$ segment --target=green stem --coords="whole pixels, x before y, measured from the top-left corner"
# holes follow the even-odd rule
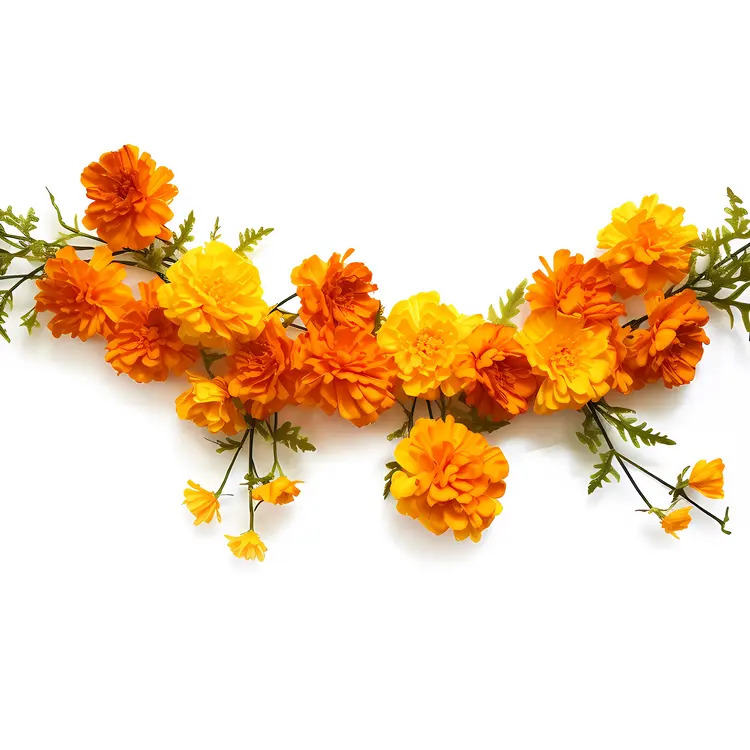
[[[280,301],[269,310],[269,314],[277,310],[280,306],[293,299],[298,295],[295,293]]]
[[[426,399],[427,408],[430,420],[434,418],[433,415],[431,403],[429,399]]]
[[[250,530],[254,530],[254,522],[255,508],[253,507],[252,490],[253,488],[252,481],[255,477],[255,469],[253,455],[253,451],[255,428],[255,423],[254,420],[250,429],[250,444],[249,449],[248,472],[249,518],[249,526]]]
[[[414,417],[416,406],[417,401],[417,397],[414,397],[411,409],[408,416],[409,432],[413,426],[414,422]]]
[[[234,455],[229,466],[222,482],[218,490],[214,494],[218,497],[220,496],[227,482],[236,461],[245,443],[250,432],[250,429],[246,430],[238,447],[235,451]]]

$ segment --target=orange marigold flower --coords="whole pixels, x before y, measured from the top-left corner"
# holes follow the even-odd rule
[[[697,300],[697,295],[693,290],[687,289],[667,299],[659,291],[646,294],[646,307],[648,314],[649,329],[635,331],[626,338],[626,344],[629,350],[626,366],[635,374],[636,387],[662,379],[668,389],[689,383],[694,379],[697,364],[702,358],[704,345],[711,342],[702,327],[708,322],[708,312]]]
[[[571,255],[569,250],[562,249],[555,252],[551,268],[544,258],[539,257],[545,269],[534,272],[533,277],[536,282],[527,288],[526,299],[530,304],[531,310],[551,308],[569,315],[582,314],[588,323],[609,323],[625,313],[625,308],[622,303],[613,301],[612,297],[616,290],[608,271],[600,260],[595,258],[585,262],[581,254]]]
[[[609,382],[615,363],[615,353],[609,342],[610,325],[595,325],[587,327],[582,316],[569,316],[547,308],[532,312],[518,336],[534,372],[541,380],[535,404],[535,412],[543,414],[562,409],[579,409],[590,401],[597,401],[610,390]]]
[[[399,468],[392,477],[391,492],[396,499],[398,512],[418,520],[432,533],[440,535],[450,528],[458,541],[469,538],[478,543],[482,533],[502,510],[499,500],[505,493],[508,464],[500,448],[490,446],[484,437],[459,424],[449,415],[445,420],[418,419],[408,437],[401,441],[394,451]]]
[[[213,520],[214,514],[219,522],[221,522],[220,507],[219,501],[214,493],[204,489],[198,484],[189,480],[188,483],[189,487],[184,490],[184,503],[195,518],[194,524],[197,526],[201,523],[208,523]]]
[[[514,337],[516,332],[514,328],[485,323],[475,328],[465,341],[467,351],[461,357],[455,369],[459,377],[469,381],[465,389],[466,403],[475,407],[480,415],[496,421],[507,420],[527,410],[531,399],[537,390],[537,382],[523,348]]]
[[[441,390],[447,396],[456,395],[466,383],[457,373],[457,358],[467,350],[462,344],[471,331],[484,321],[480,315],[469,316],[461,315],[453,306],[440,303],[440,295],[435,291],[417,294],[395,304],[377,335],[379,346],[393,355],[404,392],[409,396],[436,399]]]
[[[297,286],[297,293],[301,302],[300,317],[308,326],[321,327],[330,322],[364,328],[371,331],[381,304],[370,295],[379,288],[372,281],[372,272],[361,262],[345,263],[354,251],[352,247],[342,256],[335,252],[327,262],[314,254],[291,272],[291,282]]]
[[[292,341],[288,336],[278,314],[274,314],[268,319],[261,335],[253,341],[240,345],[227,359],[228,371],[226,377],[230,395],[238,398],[248,406],[251,416],[257,419],[265,419],[271,414],[277,412],[284,406],[294,402],[295,383],[289,369]]]
[[[161,279],[156,278],[147,283],[139,282],[141,299],[130,303],[124,315],[109,334],[105,358],[119,374],[126,374],[137,382],[165,381],[170,372],[180,376],[198,358],[198,350],[185,344],[178,336],[178,327],[166,318],[158,304],[157,291],[164,283]]]
[[[689,486],[702,494],[706,497],[712,499],[722,499],[724,496],[724,481],[723,474],[725,467],[722,459],[718,458],[708,462],[705,460],[700,460],[692,469],[689,479]]]
[[[692,225],[682,225],[684,209],[680,208],[674,209],[658,202],[658,195],[643,197],[639,208],[631,201],[612,211],[612,223],[598,233],[599,248],[608,250],[600,257],[611,274],[620,294],[625,297],[663,288],[667,282],[677,283],[687,274],[691,252],[690,244],[698,238],[697,228]]]
[[[291,481],[285,476],[281,476],[270,482],[259,486],[252,490],[252,499],[256,501],[261,501],[272,504],[279,505],[290,503],[299,495],[300,491],[297,486],[301,481]]]
[[[105,246],[100,246],[95,249],[92,259],[88,262],[80,260],[74,248],[68,246],[59,250],[54,258],[48,260],[45,265],[45,277],[37,280],[36,284],[40,291],[36,296],[36,311],[53,311],[54,316],[47,325],[55,338],[67,333],[84,341],[98,334],[108,335],[112,329],[112,325],[121,319],[126,308],[133,298],[131,290],[122,282],[126,275],[125,266],[112,262],[112,252]]]
[[[245,421],[233,403],[225,380],[219,376],[212,379],[188,373],[188,378],[192,387],[176,398],[176,407],[178,416],[182,419],[190,421],[200,427],[205,427],[212,433],[217,433],[221,431],[228,435],[233,435],[245,428]]]
[[[164,225],[174,217],[169,205],[177,194],[177,188],[169,182],[174,177],[173,172],[165,167],[157,167],[154,161],[146,151],[139,157],[139,148],[127,144],[119,150],[103,154],[98,162],[93,162],[83,170],[81,181],[86,189],[87,197],[93,201],[86,210],[83,223],[87,229],[97,231],[98,236],[108,243],[113,250],[124,248],[135,250],[146,249],[157,237],[170,241],[172,234]]]
[[[293,374],[297,383],[297,397],[303,404],[316,405],[329,415],[338,409],[340,415],[359,427],[372,423],[386,410],[394,404],[393,384],[395,377],[395,367],[390,356],[383,352],[374,336],[363,329],[329,325],[319,329],[313,328],[295,340],[292,355]]]
[[[228,546],[234,555],[239,558],[243,558],[248,560],[255,559],[259,561],[263,561],[267,550],[266,546],[255,531],[250,530],[237,537],[225,535],[228,540]]]
[[[241,256],[224,243],[212,241],[203,246],[191,249],[169,268],[167,275],[170,283],[161,287],[158,293],[159,304],[164,308],[167,317],[179,325],[179,335],[186,343],[211,348],[225,348],[234,343],[242,343],[253,340],[261,333],[268,308],[263,300],[259,274],[252,262]]]
[[[665,532],[679,539],[675,532],[687,529],[691,521],[690,511],[690,507],[684,507],[671,512],[661,519],[661,525]]]

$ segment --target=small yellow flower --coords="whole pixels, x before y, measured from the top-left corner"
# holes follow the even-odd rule
[[[188,373],[188,377],[191,387],[176,399],[176,408],[179,418],[190,421],[200,427],[205,427],[212,433],[217,433],[221,431],[228,435],[233,435],[245,428],[245,420],[233,403],[225,380],[220,377],[211,379]]]
[[[228,545],[233,554],[239,558],[264,560],[265,554],[267,548],[255,531],[250,530],[237,537],[225,535],[228,540]]]
[[[184,490],[184,495],[185,499],[183,503],[195,517],[194,524],[207,523],[213,520],[214,515],[216,515],[217,521],[221,523],[220,506],[219,501],[213,492],[206,490],[196,483],[192,481],[188,481],[189,487]]]
[[[672,511],[661,520],[661,525],[665,532],[679,539],[675,532],[687,529],[691,521],[690,510],[689,506]]]
[[[718,458],[708,462],[701,460],[695,464],[691,472],[689,480],[689,486],[702,494],[706,497],[712,499],[722,499],[724,495],[723,482],[724,484],[723,473],[725,466],[722,459]]]
[[[227,348],[232,342],[243,343],[253,340],[261,333],[268,308],[263,299],[258,271],[250,261],[234,252],[231,247],[220,242],[212,241],[201,247],[189,250],[166,272],[170,282],[159,289],[158,300],[167,318],[179,326],[179,336],[184,342],[194,346],[200,345],[206,348]]]
[[[267,503],[279,505],[291,503],[300,492],[296,485],[301,483],[299,480],[295,481],[290,481],[286,476],[282,476],[270,482],[256,487],[252,492],[252,499],[256,501],[263,501]]]

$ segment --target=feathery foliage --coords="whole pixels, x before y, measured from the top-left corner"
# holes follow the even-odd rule
[[[505,302],[500,298],[498,302],[499,315],[495,310],[491,305],[488,312],[488,320],[493,323],[500,325],[512,327],[516,327],[512,321],[517,316],[524,301],[524,294],[527,283],[526,278],[512,291],[507,289]]]
[[[239,243],[235,250],[239,254],[245,256],[254,250],[258,243],[260,241],[275,230],[272,228],[266,228],[260,227],[260,230],[251,229],[247,229],[239,234]]]
[[[597,470],[591,475],[588,487],[588,494],[591,494],[602,487],[604,482],[609,483],[613,477],[619,483],[620,477],[618,471],[614,468],[613,463],[616,456],[616,451],[611,450],[599,454],[601,461],[593,467]]]

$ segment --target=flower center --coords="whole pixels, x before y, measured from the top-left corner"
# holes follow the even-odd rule
[[[551,356],[551,363],[556,370],[563,371],[570,371],[575,367],[576,361],[576,353],[567,346],[562,346]]]
[[[443,347],[444,343],[443,338],[435,334],[428,329],[421,329],[412,345],[412,351],[426,357],[432,357]]]

